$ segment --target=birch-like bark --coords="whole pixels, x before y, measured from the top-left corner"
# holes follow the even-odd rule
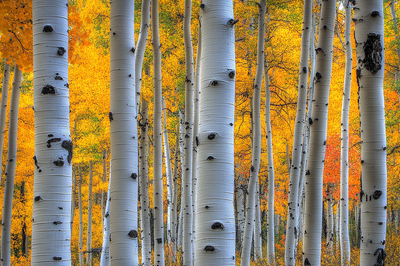
[[[268,263],[272,264],[274,260],[275,256],[275,249],[274,216],[274,199],[275,181],[275,177],[273,155],[272,131],[271,126],[271,118],[270,105],[271,101],[270,90],[270,85],[268,71],[268,67],[269,66],[265,65],[265,71],[264,75],[265,83],[265,115],[266,131],[267,145],[267,149],[268,165],[267,163],[268,171],[268,194],[267,227],[267,259]]]
[[[348,158],[349,148],[349,114],[351,90],[352,64],[352,49],[350,36],[351,34],[351,6],[350,1],[346,1],[344,6],[345,10],[345,38],[346,60],[342,105],[341,124],[341,154],[340,169],[341,173],[340,188],[340,202],[339,206],[340,214],[340,236],[341,258],[341,264],[346,266],[350,264],[350,242],[349,235],[348,190],[348,184],[349,162]]]
[[[398,42],[399,38],[398,27],[398,22],[396,14],[395,4],[395,0],[391,0],[390,3],[390,7],[391,15],[393,19],[393,26],[395,34],[395,37]],[[399,102],[400,100],[400,91],[398,87],[399,85],[396,83],[399,81],[400,69],[400,47],[398,43],[396,45],[396,50],[398,58],[398,63],[396,67],[395,80],[396,84],[397,92],[399,96]]]
[[[237,241],[239,244],[239,249],[241,252],[242,244],[242,239],[245,226],[245,217],[244,196],[244,191],[243,186],[238,180],[236,183],[235,189],[236,207],[237,227],[237,231],[236,238],[237,236]],[[239,180],[241,179],[239,176]]]
[[[385,117],[383,87],[384,67],[384,24],[383,1],[368,0],[356,2],[354,15],[355,25],[355,35],[357,50],[357,75],[361,130],[361,164],[362,170],[360,199],[361,203],[361,251],[360,265],[369,265],[373,263],[384,266],[385,254],[386,224],[387,187],[386,149]]]
[[[142,98],[141,101],[141,110],[139,123],[140,129],[140,142],[139,153],[140,165],[139,176],[140,184],[140,188],[141,222],[141,244],[142,260],[141,265],[146,266],[151,266],[151,241],[150,218],[149,212],[150,208],[149,196],[148,187],[149,189],[148,180],[148,146],[147,142],[148,134],[148,101]]]
[[[292,154],[292,161],[290,167],[290,179],[288,201],[288,210],[285,245],[285,265],[290,266],[295,266],[295,260],[296,240],[298,236],[298,228],[299,204],[298,200],[302,153],[303,137],[303,131],[305,120],[307,97],[307,86],[309,66],[309,55],[310,39],[312,10],[312,0],[304,0],[303,21],[300,62],[299,67],[298,95],[297,106],[297,110],[294,130]]]
[[[137,44],[135,63],[135,82],[136,98],[137,114],[139,111],[139,105],[141,88],[142,76],[142,68],[144,56],[146,48],[147,40],[149,31],[150,23],[150,0],[143,0],[141,10],[141,22],[140,31]]]
[[[106,150],[103,150],[102,155],[102,166],[103,170],[102,177],[102,181],[104,184],[107,180],[107,168],[106,164],[107,152]],[[104,222],[104,218],[108,195],[106,192],[102,191],[101,196],[101,203],[102,219]]]
[[[161,127],[162,107],[162,86],[161,63],[161,47],[159,35],[159,11],[158,0],[152,0],[151,4],[152,32],[153,55],[154,81],[153,129],[153,185],[154,193],[153,191],[154,213],[154,265],[160,266],[164,265],[164,238],[163,215],[163,187],[162,164],[162,131]]]
[[[32,4],[33,24],[34,103],[35,111],[35,154],[34,159],[35,167],[32,233],[32,247],[31,264],[44,266],[49,265],[71,265],[71,237],[70,226],[71,204],[72,172],[71,162],[72,158],[72,144],[70,132],[69,114],[70,110],[69,101],[68,76],[68,0],[49,1],[43,0],[34,0]]]
[[[193,97],[194,91],[194,70],[193,49],[191,33],[192,0],[185,0],[185,11],[183,25],[183,30],[185,50],[186,79],[185,82],[185,132],[184,143],[185,149],[183,179],[183,212],[183,244],[182,248],[183,254],[183,265],[188,266],[193,265],[193,249],[192,228],[193,224],[192,193],[193,142],[193,133],[194,105]]]
[[[331,256],[333,256],[333,247],[334,229],[333,210],[333,196],[331,191],[330,190],[330,186],[328,183],[327,198],[327,232],[326,239],[327,253]]]
[[[110,266],[110,236],[111,238],[110,229],[110,214],[109,216],[110,210],[110,203],[111,199],[110,195],[111,183],[111,174],[109,178],[109,182],[108,191],[106,197],[106,203],[104,216],[103,221],[103,235],[102,250],[100,260],[100,266]]]
[[[79,217],[79,265],[82,266],[83,264],[83,216],[82,197],[82,189],[81,191],[82,185],[82,173],[80,163],[78,163],[78,172],[79,176],[78,191],[78,197]]]
[[[89,177],[88,196],[88,218],[87,237],[87,256],[86,260],[88,265],[92,265],[92,251],[91,253],[92,247],[92,188],[93,176],[92,161],[90,161],[89,164]]]
[[[7,266],[11,265],[11,252],[10,248],[11,240],[11,232],[12,212],[13,198],[15,174],[17,155],[17,142],[18,122],[19,100],[22,77],[22,73],[19,69],[17,65],[15,65],[13,86],[12,91],[10,106],[9,126],[8,149],[7,162],[5,172],[5,180],[2,223],[1,244],[1,265]]]
[[[198,159],[197,210],[195,256],[194,265],[235,265],[235,228],[234,205],[234,113],[235,97],[235,49],[234,44],[235,40],[234,27],[235,21],[233,15],[233,2],[222,0],[204,0],[201,6],[202,44],[201,73],[200,124],[198,138]]]
[[[71,207],[70,230],[72,236],[73,228],[73,224],[75,212],[75,207],[76,189],[76,173],[73,169],[72,176],[72,192]]]
[[[171,226],[172,206],[172,193],[173,188],[172,181],[172,172],[171,167],[170,150],[168,137],[167,124],[167,116],[164,97],[162,98],[163,120],[163,140],[164,154],[165,162],[167,185],[167,240],[168,248],[170,248],[171,244]]]
[[[178,185],[177,180],[178,180],[179,158],[179,125],[177,126],[176,139],[175,147],[174,162],[173,182],[172,213],[172,217],[171,222],[172,226],[171,231],[172,229],[171,236],[173,245],[171,250],[173,258],[173,261],[176,262],[177,237],[177,222],[178,222],[177,218],[178,198]]]
[[[255,214],[254,233],[253,237],[254,247],[254,257],[257,262],[263,258],[262,249],[262,235],[261,220],[260,199],[259,187],[259,183],[258,181],[256,185],[255,204]]]
[[[335,25],[336,1],[322,1],[319,39],[316,57],[316,72],[314,82],[315,82],[314,89],[315,87],[311,120],[308,122],[311,124],[310,133],[310,144],[309,153],[306,170],[305,201],[305,214],[303,256],[303,261],[304,265],[318,265],[321,261],[321,246],[322,206],[323,200],[322,196],[323,188],[323,173],[326,144],[328,109],[332,64],[333,41]]]
[[[135,52],[134,25],[134,0],[116,0],[111,2],[111,13],[110,26],[111,30],[110,55],[111,64],[110,81],[110,111],[111,159],[112,163],[111,173],[113,177],[111,183],[110,222],[110,231],[111,235],[110,248],[111,264],[116,265],[138,265],[138,234],[137,229],[138,169],[138,157],[137,134],[135,76]]]
[[[0,154],[4,153],[3,152],[4,139],[5,131],[6,120],[6,116],[8,101],[8,95],[10,76],[10,67],[5,58],[4,61],[4,68],[3,81],[2,92],[0,112]],[[1,182],[2,172],[2,156],[0,156],[0,180]]]
[[[250,173],[248,196],[248,200],[246,203],[246,210],[245,227],[243,239],[243,245],[241,257],[241,265],[246,266],[250,265],[250,258],[253,228],[255,217],[255,206],[257,201],[256,197],[260,195],[257,193],[258,173],[259,173],[261,154],[261,114],[260,109],[261,91],[264,68],[264,50],[265,28],[266,0],[261,0],[259,5],[258,30],[257,55],[257,66],[253,93],[252,116],[253,137],[252,158]],[[261,251],[259,249],[254,251],[256,252],[255,258],[262,257],[262,254],[257,254]],[[254,235],[254,240],[260,236],[258,235]]]

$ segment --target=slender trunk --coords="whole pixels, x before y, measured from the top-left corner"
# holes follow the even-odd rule
[[[70,110],[69,101],[68,76],[68,29],[68,0],[55,1],[35,0],[32,2],[33,28],[34,96],[35,118],[35,152],[34,161],[35,165],[32,237],[32,246],[31,265],[54,265],[55,261],[60,265],[71,265],[71,238],[70,225],[72,178],[72,168],[71,163],[73,150],[70,132],[69,114]],[[58,233],[49,234],[50,230]]]
[[[82,184],[82,173],[80,163],[78,163],[79,182],[78,189],[78,195],[79,215],[79,265],[82,266],[83,264],[83,219],[82,196],[81,188]]]
[[[254,243],[254,253],[255,261],[259,261],[263,258],[262,249],[262,235],[261,220],[260,199],[259,187],[259,183],[258,181],[256,185],[255,204],[255,216],[254,233],[253,237]]]
[[[154,98],[153,121],[153,141],[154,145],[153,152],[153,181],[154,191],[153,195],[154,209],[154,265],[160,266],[164,265],[164,238],[163,215],[163,187],[162,164],[162,137],[161,133],[162,99],[162,90],[161,59],[161,47],[159,35],[159,11],[158,0],[152,0],[151,4],[152,32],[154,75]]]
[[[361,166],[362,170],[360,199],[361,203],[361,251],[360,265],[367,265],[376,262],[380,265],[384,265],[385,253],[386,223],[387,188],[386,148],[385,117],[383,87],[384,67],[384,38],[383,1],[369,1],[356,2],[354,20],[356,20],[355,27],[355,34],[357,50],[357,79],[358,85],[361,132]]]
[[[87,237],[87,256],[86,260],[87,260],[86,264],[88,265],[92,265],[92,216],[92,182],[93,178],[92,161],[90,161],[89,164],[89,173],[88,202],[88,218]]]
[[[267,259],[268,263],[272,264],[274,260],[275,256],[275,249],[274,216],[274,201],[275,181],[275,177],[273,155],[272,131],[271,128],[271,117],[270,106],[271,100],[270,91],[270,87],[268,71],[268,67],[266,64],[265,69],[265,107],[265,112],[266,134],[267,141],[268,173],[268,196],[267,231]]]
[[[137,114],[139,111],[139,105],[141,88],[142,76],[142,67],[143,63],[144,55],[146,48],[147,40],[149,31],[150,23],[150,0],[142,0],[141,15],[141,22],[140,31],[137,44],[135,63],[135,84],[136,96]]]
[[[328,183],[327,200],[327,230],[326,239],[327,253],[331,256],[333,256],[333,246],[334,230],[333,225],[334,227],[333,212],[333,196],[331,191],[330,190],[330,186]]]
[[[73,224],[75,211],[75,207],[76,189],[76,174],[74,170],[73,169],[72,176],[72,193],[71,206],[71,210],[70,227],[70,232],[72,236],[73,228]]]
[[[307,97],[307,83],[309,67],[309,52],[312,10],[312,1],[308,0],[304,0],[303,21],[301,49],[299,69],[298,95],[297,106],[297,111],[294,130],[291,167],[290,172],[290,180],[288,200],[288,210],[286,234],[285,247],[285,265],[290,266],[295,264],[296,240],[298,236],[298,225],[299,205],[298,200],[302,153],[303,137],[303,131],[305,120]]]
[[[200,123],[198,138],[198,156],[197,169],[198,169],[196,238],[195,249],[195,265],[235,265],[235,223],[233,198],[234,186],[234,128],[235,68],[234,26],[235,22],[233,15],[233,1],[217,0],[204,0],[201,6],[201,21],[203,45],[201,64],[202,72],[201,76]]]
[[[103,221],[103,235],[102,250],[100,260],[100,266],[110,266],[110,240],[111,236],[110,231],[110,214],[109,216],[110,210],[110,203],[111,199],[110,195],[111,183],[111,176],[110,174],[108,190],[106,197],[106,203],[104,216]]]
[[[21,247],[22,253],[27,259],[28,257],[28,238],[26,222],[24,220],[22,228],[22,236]],[[26,201],[25,198],[25,187],[26,183],[24,180],[21,185],[21,192],[22,202],[24,205]]]
[[[348,181],[349,163],[348,159],[349,141],[349,113],[351,90],[352,64],[352,49],[350,36],[351,34],[351,5],[349,0],[345,4],[345,38],[346,60],[343,94],[341,122],[341,156],[340,167],[341,172],[340,189],[340,203],[339,207],[340,211],[340,235],[341,261],[342,265],[350,265],[350,251],[349,228],[348,197]]]
[[[13,201],[14,185],[17,154],[17,144],[18,122],[19,100],[22,77],[22,73],[19,69],[17,65],[15,65],[14,78],[10,107],[9,127],[8,148],[7,162],[5,174],[6,176],[5,180],[2,223],[1,246],[1,265],[7,266],[11,265],[11,253],[10,249],[11,239],[10,240],[11,235],[12,209]]]
[[[107,152],[106,150],[103,150],[102,155],[102,166],[103,170],[102,177],[102,181],[104,184],[107,180],[107,168],[106,164]],[[104,220],[105,210],[107,202],[107,196],[106,192],[102,191],[101,196],[101,208],[102,214],[101,212],[102,218],[103,222]]]
[[[321,260],[321,230],[323,178],[324,159],[326,146],[327,124],[330,83],[331,78],[333,42],[335,23],[336,1],[322,1],[319,39],[316,57],[315,91],[312,110],[312,116],[310,121],[313,121],[310,132],[310,147],[306,170],[306,180],[305,193],[306,197],[305,204],[305,224],[303,252],[303,259],[304,265],[318,265]]]
[[[111,66],[110,79],[110,114],[111,157],[112,163],[111,173],[113,177],[111,184],[110,221],[110,229],[111,235],[110,248],[111,264],[116,265],[139,265],[138,254],[137,210],[138,190],[138,158],[137,135],[135,73],[134,5],[134,0],[117,0],[111,2],[111,15],[110,26],[111,30],[110,53]]]
[[[140,118],[139,123],[140,129],[140,146],[139,151],[140,165],[139,176],[140,184],[140,188],[141,222],[141,240],[142,262],[143,266],[151,266],[151,243],[150,220],[149,212],[150,206],[148,188],[148,146],[147,142],[148,134],[148,102],[142,98]]]
[[[394,28],[396,41],[396,50],[398,58],[398,63],[396,67],[395,79],[396,85],[399,80],[400,64],[400,47],[398,43],[399,39],[398,27],[398,23],[396,13],[395,4],[395,0],[391,0],[390,3],[390,9],[393,20]],[[399,102],[400,100],[400,90],[397,84],[396,86],[397,92],[399,96]]]
[[[243,245],[241,257],[241,265],[243,266],[250,265],[250,257],[252,234],[254,224],[256,197],[260,195],[257,193],[258,173],[259,173],[261,154],[261,116],[260,109],[261,91],[264,68],[264,50],[265,28],[266,0],[261,0],[259,6],[259,17],[258,21],[259,25],[258,33],[257,54],[257,64],[256,75],[254,85],[252,111],[253,140],[252,155],[252,163],[250,172],[248,200],[246,208],[245,231],[244,229]],[[255,250],[257,260],[262,257],[262,250],[259,249]],[[254,235],[254,239],[259,238],[258,234]],[[260,243],[255,240],[256,243]]]
[[[240,244],[238,248],[240,252],[242,248],[242,243],[243,234],[245,226],[245,217],[244,196],[244,192],[243,185],[238,181],[237,180],[235,192],[236,196],[236,203],[237,231],[237,235],[236,233],[237,239],[237,243]]]
[[[178,221],[177,219],[178,197],[178,185],[177,180],[178,180],[179,158],[179,126],[177,126],[176,140],[175,147],[174,163],[173,182],[172,212],[171,227],[172,225],[171,231],[172,229],[171,236],[173,245],[171,250],[173,258],[173,261],[176,262],[176,258],[177,238],[177,225]]]
[[[8,101],[8,95],[10,76],[10,67],[8,63],[7,65],[7,61],[5,58],[4,63],[4,68],[3,81],[2,92],[0,112],[0,154],[3,154],[4,137],[5,133],[6,120],[6,116]],[[1,166],[0,175],[0,180],[1,182],[2,172],[2,156],[0,156],[0,168]]]

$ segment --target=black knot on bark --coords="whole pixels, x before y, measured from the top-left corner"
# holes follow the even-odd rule
[[[208,135],[208,139],[211,140],[215,138],[216,136],[216,134],[214,133],[212,133]]]
[[[310,170],[306,170],[305,176],[306,175],[310,175]]]
[[[375,199],[379,199],[382,194],[383,194],[382,191],[378,190],[375,190],[373,194],[373,198]]]
[[[45,85],[47,86],[43,87],[42,92],[42,94],[55,94],[55,89],[54,87],[50,85]]]
[[[204,207],[207,209],[210,207],[207,205]]]
[[[51,147],[51,143],[54,142],[60,142],[61,140],[61,138],[52,138],[48,140],[47,143],[47,147],[50,148]]]
[[[162,243],[162,238],[157,238],[157,243],[160,244]]]
[[[213,156],[209,156],[208,155],[207,160],[213,160],[215,158]]]
[[[220,222],[217,222],[213,223],[211,227],[213,230],[218,229],[224,229],[224,225]]]
[[[227,25],[232,26],[236,24],[239,20],[237,19],[238,20],[233,19],[229,19],[231,20],[228,20]]]
[[[137,238],[138,236],[138,234],[136,230],[130,230],[128,234],[128,236],[130,236],[132,238]]]
[[[372,11],[371,14],[372,17],[376,17],[380,15],[379,11]]]
[[[63,80],[63,79],[60,75],[59,77],[59,73],[56,73],[55,80]]]
[[[35,155],[33,158],[35,165],[39,170],[40,167],[38,165],[37,157]]]
[[[229,75],[229,79],[230,77],[231,79],[235,77],[235,71],[230,71],[228,75]]]
[[[114,121],[113,117],[113,113],[111,112],[109,112],[109,117],[110,123],[113,119]]]
[[[132,179],[136,179],[137,178],[137,174],[136,173],[132,173],[131,176]]]
[[[57,166],[62,167],[64,164],[63,157],[60,157],[56,160],[52,162]]]
[[[320,82],[320,80],[322,77],[321,73],[320,72],[316,72],[316,82]]]
[[[57,256],[53,257],[53,260],[60,261],[58,260],[62,260],[62,257],[55,257]]]
[[[305,67],[303,67],[302,71],[304,72],[302,73],[307,73],[307,68]]]
[[[48,25],[45,25],[43,29],[43,32],[52,32],[53,30],[52,26]]]
[[[201,4],[200,7],[202,9],[206,8],[205,7],[205,4]]]
[[[191,137],[187,134],[185,134],[185,138],[189,138]]]
[[[386,253],[384,249],[380,248],[379,248],[375,251],[374,256],[377,256],[377,263],[379,264],[374,264],[380,266],[386,265],[384,263],[384,261],[386,257]]]
[[[212,80],[210,84],[212,86],[217,86],[218,85],[218,81],[216,80]]]
[[[54,221],[53,224],[58,225],[63,223],[60,221]]]
[[[308,119],[309,125],[312,125],[313,124],[313,120],[310,116]]]
[[[42,197],[41,196],[37,196],[34,198],[34,202],[35,200],[36,202],[42,200]]]
[[[67,160],[67,161],[70,165],[72,160],[73,154],[73,144],[71,140],[64,140],[61,145],[61,147],[67,150],[68,151]]]
[[[207,247],[206,245],[204,249],[207,253],[207,251],[211,251],[211,252],[215,251],[215,248],[213,246],[209,245],[207,245]]]
[[[254,172],[255,171],[255,167],[253,166],[251,166],[251,172]]]
[[[304,265],[311,265],[311,263],[310,263],[308,258],[305,258]]]
[[[129,50],[133,53],[135,53],[135,48],[133,47]]]
[[[63,47],[58,47],[57,54],[62,56],[63,55],[66,53],[66,49]]]
[[[364,64],[366,69],[370,71],[372,74],[376,74],[382,67],[382,50],[383,50],[380,39],[381,35],[373,33],[369,33],[366,41],[363,48],[365,53],[365,57],[363,61]]]

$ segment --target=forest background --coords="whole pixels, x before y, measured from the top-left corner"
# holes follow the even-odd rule
[[[102,221],[108,184],[110,137],[108,114],[110,109],[109,81],[110,77],[109,39],[110,7],[109,1],[73,0],[69,2],[69,74],[71,135],[74,145],[73,172],[75,192],[80,176],[82,180],[83,216],[87,217],[89,190],[89,162],[93,164],[93,187],[92,248],[102,248]],[[275,180],[276,248],[277,261],[283,259],[287,210],[290,160],[297,100],[298,69],[300,50],[303,5],[302,1],[270,1],[267,10],[265,57],[268,62],[271,93],[271,117],[274,148]],[[24,71],[20,100],[18,128],[18,149],[12,220],[12,265],[29,265],[29,249],[32,223],[34,134],[31,0],[13,1],[0,1],[0,58],[7,58],[10,65],[17,64]],[[235,172],[237,186],[247,185],[251,162],[251,102],[256,66],[258,9],[255,1],[234,0],[235,19],[239,20],[236,26],[236,102],[235,125]],[[399,64],[397,50],[400,44],[397,34],[398,28],[390,12],[389,2],[384,2],[386,59],[384,88],[386,117],[388,188],[388,224],[387,253],[392,257],[399,254],[398,224],[400,204],[399,198],[400,124],[399,83],[394,80]],[[167,125],[172,157],[174,154],[180,120],[179,112],[184,109],[185,59],[182,28],[184,9],[184,0],[160,0],[160,36],[161,40],[163,91],[167,113]],[[338,3],[333,56],[333,66],[329,110],[327,150],[324,173],[324,192],[329,186],[335,202],[339,201],[340,121],[344,74],[345,54],[343,43],[344,14]],[[357,99],[357,81],[353,74],[350,110],[350,170],[349,181],[350,235],[352,248],[357,250],[357,221],[361,175],[359,113]],[[152,139],[152,107],[153,81],[152,48],[148,41],[144,59],[141,97],[149,101],[150,133],[150,144]],[[266,232],[267,186],[268,182],[267,167],[266,140],[263,136],[259,183],[262,229]],[[78,263],[79,214],[76,210],[73,223],[72,244],[73,265]],[[199,9],[200,1],[193,1],[192,33],[194,48],[196,52]],[[139,34],[141,1],[135,1],[135,33]],[[4,194],[4,172],[7,153],[6,148],[3,153],[0,195]],[[92,265],[98,265],[99,253],[94,252]],[[7,147],[8,118],[7,114],[4,147]],[[152,177],[152,156],[149,156],[149,179]],[[317,18],[319,10],[317,2],[313,11]],[[74,192],[75,208],[78,208],[78,200]],[[84,232],[88,229],[86,217],[84,223]],[[266,135],[265,126],[262,122],[262,134]],[[323,258],[328,263],[336,258]],[[1,62],[1,73],[5,62]],[[4,197],[0,196],[0,207]],[[354,61],[353,72],[357,68]],[[153,153],[150,145],[149,155]],[[88,236],[84,233],[84,242]],[[351,252],[356,256],[360,252]],[[358,261],[356,257],[351,261]]]

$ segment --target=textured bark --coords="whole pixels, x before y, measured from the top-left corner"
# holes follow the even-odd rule
[[[104,184],[107,180],[107,168],[106,164],[107,152],[106,150],[103,150],[102,155],[102,166],[103,170],[102,177],[102,181]],[[104,222],[104,218],[107,201],[107,197],[108,197],[106,192],[102,191],[101,194],[101,203],[102,219]]]
[[[255,261],[259,261],[263,258],[262,249],[262,236],[261,219],[260,200],[260,196],[259,183],[258,181],[256,185],[255,204],[255,215],[254,232],[253,236],[254,250],[254,257]]]
[[[362,170],[360,200],[361,204],[361,250],[360,265],[384,265],[385,256],[387,192],[386,144],[384,99],[383,90],[383,82],[385,61],[384,48],[384,38],[383,1],[378,1],[369,0],[356,2],[354,15],[355,25],[355,34],[357,54],[357,75],[358,87],[361,130],[361,166]]]
[[[328,109],[332,62],[333,41],[335,24],[336,1],[322,1],[319,40],[316,51],[316,72],[314,80],[315,84],[314,98],[313,103],[311,120],[312,122],[310,132],[310,144],[309,153],[306,170],[305,201],[305,213],[304,230],[303,261],[304,264],[318,265],[321,260],[321,231],[323,181],[323,173],[326,144]]]
[[[69,113],[68,64],[68,0],[62,0],[48,1],[44,0],[34,0],[32,4],[33,24],[33,59],[34,79],[35,153],[34,161],[35,165],[33,214],[32,231],[32,245],[31,265],[54,265],[56,260],[58,265],[71,265],[71,237],[70,226],[72,175],[72,143],[70,133]]]
[[[140,165],[139,176],[140,184],[140,188],[141,222],[141,240],[142,262],[141,262],[143,266],[151,266],[151,241],[150,222],[150,218],[149,214],[150,206],[148,190],[148,150],[147,137],[148,139],[148,102],[142,98],[140,118],[139,122],[140,130],[140,144],[139,151]]]
[[[330,190],[330,186],[328,183],[327,198],[327,230],[326,239],[327,253],[331,256],[333,256],[333,249],[334,233],[334,229],[333,210],[333,196],[331,191]]]
[[[267,259],[268,263],[272,264],[274,260],[275,256],[275,244],[274,221],[274,199],[275,177],[273,155],[273,147],[272,138],[270,104],[270,87],[268,71],[268,67],[266,64],[265,69],[265,107],[265,112],[266,134],[267,141],[268,171],[268,196],[267,231]]]
[[[79,184],[78,187],[78,197],[79,217],[79,265],[82,266],[83,264],[83,217],[82,198],[82,194],[81,190],[82,184],[82,173],[80,163],[78,163]]]
[[[5,58],[4,63],[4,68],[3,81],[2,92],[0,112],[0,151],[1,155],[3,153],[4,137],[5,132],[6,116],[8,101],[8,95],[10,76],[10,68],[9,63],[8,65]],[[2,167],[1,168],[0,172],[0,180],[1,182],[2,172]],[[0,167],[2,164],[2,156],[0,156]]]
[[[397,42],[399,41],[399,37],[398,26],[398,22],[396,14],[395,4],[395,0],[391,0],[390,3],[390,10],[393,21],[393,28],[395,32],[395,37]],[[400,47],[398,43],[396,45],[396,50],[398,58],[398,63],[396,67],[395,80],[397,82],[399,81],[400,69]],[[397,88],[397,92],[399,95],[399,102],[400,100],[400,92],[399,88]]]
[[[254,83],[252,111],[253,144],[252,151],[252,161],[250,173],[248,196],[248,201],[246,207],[245,230],[244,229],[243,245],[241,257],[241,265],[244,266],[250,265],[250,258],[252,237],[253,225],[254,227],[256,198],[259,194],[257,192],[258,175],[260,166],[261,152],[261,116],[260,107],[262,82],[264,69],[264,50],[265,28],[266,0],[261,0],[259,6],[258,32],[257,53],[257,66],[255,79]],[[255,258],[257,259],[262,257],[262,249],[260,253],[260,248],[255,249]],[[254,239],[255,239],[261,236],[254,234]],[[255,243],[259,245],[259,241],[255,241]]]
[[[243,234],[245,226],[245,217],[244,196],[244,191],[243,186],[238,180],[236,183],[235,189],[236,207],[237,227],[237,232],[236,236],[237,242],[239,245],[239,251],[241,251]],[[241,179],[240,176],[239,179]]]
[[[341,258],[341,264],[346,266],[350,264],[350,242],[349,235],[348,190],[348,185],[349,163],[348,159],[349,141],[349,114],[351,90],[352,64],[352,49],[350,36],[351,34],[351,5],[349,0],[345,4],[345,38],[346,60],[343,94],[341,121],[341,149],[340,174],[340,202],[339,206],[340,214],[340,236]]]
[[[111,186],[110,188],[111,180],[111,176],[110,174],[109,182],[108,191],[106,195],[106,199],[107,199],[106,203],[104,216],[103,221],[103,235],[102,250],[100,260],[100,266],[110,266],[110,236],[111,238],[110,231],[110,214],[109,216],[110,210],[110,200],[111,202],[110,192]]]
[[[19,100],[22,77],[22,73],[19,69],[17,65],[15,65],[13,86],[10,107],[9,126],[8,149],[7,162],[5,172],[5,181],[3,205],[1,242],[1,265],[7,266],[11,265],[11,253],[10,249],[11,239],[12,209],[14,188],[15,172],[17,160],[17,142],[18,122]]]
[[[111,2],[111,15],[110,26],[111,30],[110,55],[111,64],[110,81],[110,113],[111,159],[111,173],[113,177],[111,183],[110,224],[111,239],[110,244],[111,265],[138,265],[138,241],[137,210],[138,188],[138,157],[137,134],[135,76],[135,58],[134,19],[134,0],[116,0]]]
[[[172,226],[171,231],[171,235],[173,246],[172,244],[171,250],[174,263],[176,260],[177,238],[177,225],[178,221],[177,219],[178,197],[178,187],[179,187],[177,182],[178,180],[179,162],[179,126],[177,126],[176,139],[175,147],[174,162],[173,183],[172,207],[172,217],[171,222]]]
[[[290,179],[288,201],[288,211],[285,246],[285,265],[290,266],[295,266],[295,257],[296,243],[298,228],[299,204],[298,199],[301,168],[303,137],[303,131],[305,120],[307,97],[307,86],[309,67],[309,55],[310,39],[312,10],[312,0],[304,0],[303,20],[301,48],[299,71],[298,91],[297,110],[294,130],[292,154],[292,161],[290,167]]]
[[[88,213],[87,242],[87,252],[88,250],[86,261],[88,265],[92,265],[92,251],[91,253],[92,247],[92,186],[93,176],[92,161],[90,161],[89,164],[89,176],[88,195]]]
[[[151,4],[152,32],[154,75],[154,98],[153,121],[153,141],[154,145],[153,150],[153,182],[154,188],[153,196],[154,208],[154,265],[160,266],[164,265],[164,239],[163,216],[163,187],[162,164],[162,137],[161,133],[162,95],[162,89],[161,82],[162,78],[161,73],[161,48],[159,34],[159,13],[158,0],[152,0]]]
[[[233,204],[234,196],[234,125],[235,71],[234,25],[235,21],[233,15],[233,1],[215,0],[204,0],[201,11],[202,38],[201,81],[200,120],[197,170],[198,168],[196,237],[195,250],[195,265],[235,265],[235,221]]]
[[[70,231],[72,236],[73,228],[73,224],[75,212],[75,206],[76,200],[75,202],[76,194],[76,182],[77,184],[76,174],[74,170],[73,169],[72,176],[72,190],[71,207],[70,225]]]

